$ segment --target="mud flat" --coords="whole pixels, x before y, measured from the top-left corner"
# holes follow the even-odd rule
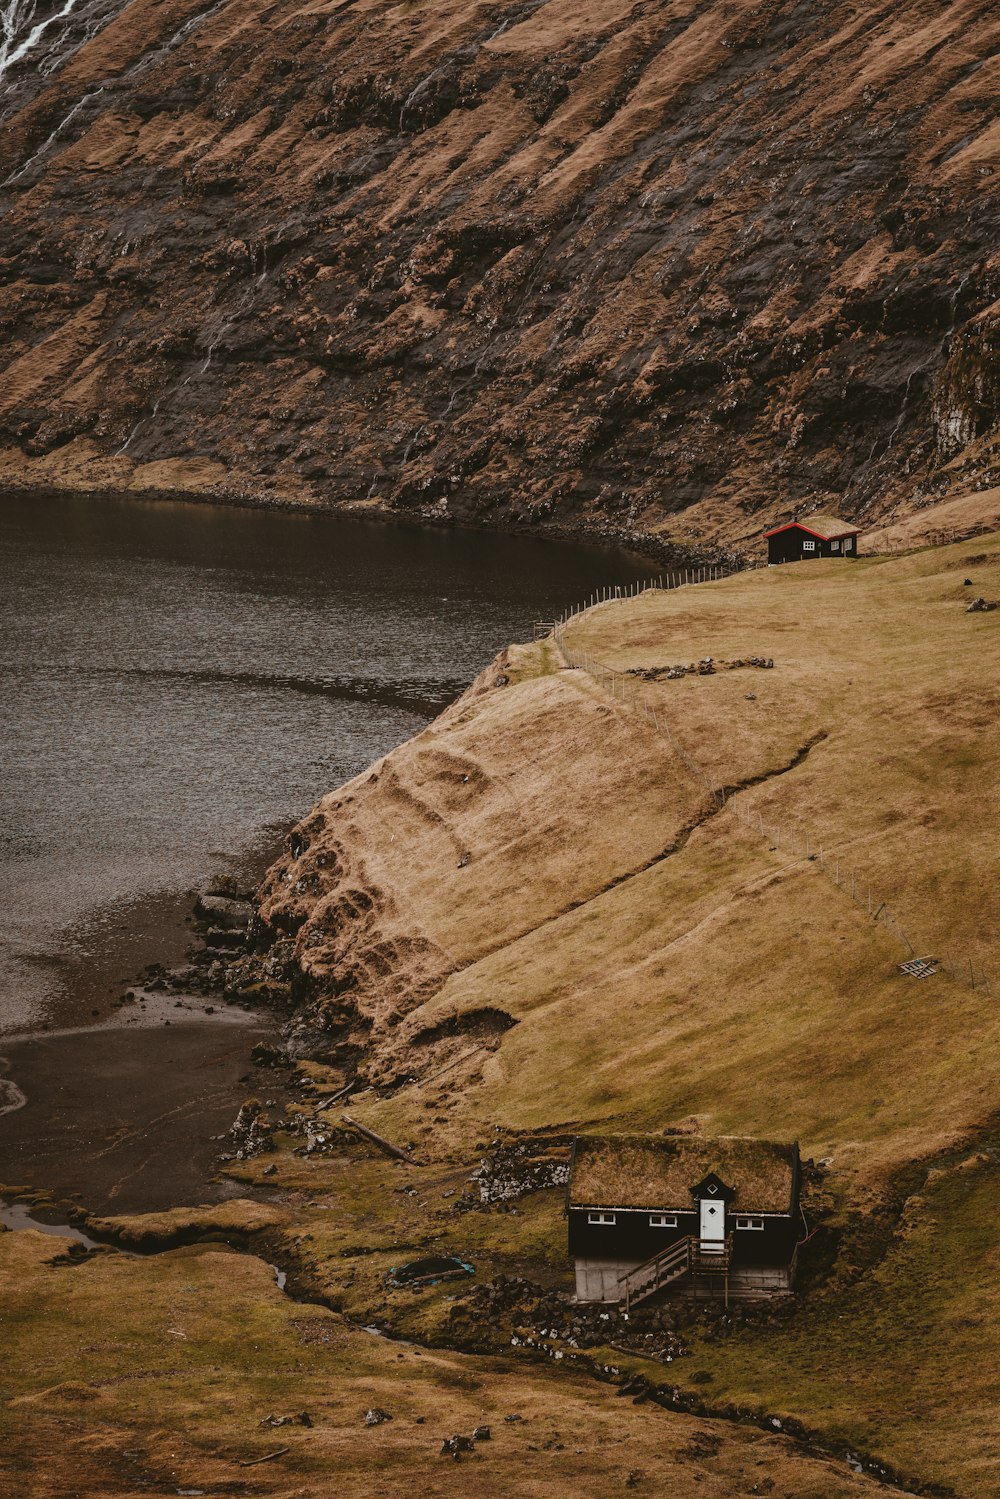
[[[31,1036],[4,1041],[0,1101],[20,1091],[25,1101],[0,1117],[0,1180],[6,1187],[21,1186],[78,1201],[93,1213],[159,1211],[180,1202],[205,1201],[228,1195],[226,1186],[211,1181],[222,1144],[214,1137],[226,1133],[249,1089],[251,1047],[276,1032],[272,1017],[225,1008],[208,1015],[193,1008],[178,1009],[170,996],[170,1023],[118,1026]]]

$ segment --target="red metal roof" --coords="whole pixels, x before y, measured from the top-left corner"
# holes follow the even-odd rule
[[[778,534],[789,529],[798,528],[822,540],[829,540],[858,535],[862,529],[842,520],[825,517],[813,517],[810,524],[797,520],[785,523],[763,533],[765,539]]]

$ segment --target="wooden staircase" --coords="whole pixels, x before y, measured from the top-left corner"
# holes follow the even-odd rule
[[[687,1236],[618,1279],[622,1293],[621,1300],[626,1312],[685,1275],[728,1274],[732,1252],[732,1235],[728,1235],[721,1251],[704,1252],[697,1236]]]

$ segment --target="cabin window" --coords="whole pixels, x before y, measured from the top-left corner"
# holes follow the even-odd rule
[[[853,548],[853,538],[847,537],[844,542],[844,551],[851,551]]]
[[[613,1226],[616,1222],[616,1214],[612,1212],[606,1212],[596,1211],[594,1212],[588,1212],[588,1216],[587,1220],[589,1225],[602,1226]]]
[[[759,1217],[736,1217],[736,1229],[747,1230],[764,1231],[764,1219]]]
[[[803,551],[815,551],[815,541],[811,540],[804,540],[802,544]]]
[[[676,1214],[669,1214],[655,1213],[650,1215],[649,1223],[651,1228],[676,1228],[678,1225],[678,1220]]]
[[[831,551],[836,552],[840,551],[840,544],[838,540],[834,540],[830,542],[831,547]]]

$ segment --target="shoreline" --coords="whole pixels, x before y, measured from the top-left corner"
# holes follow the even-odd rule
[[[89,1213],[160,1211],[195,1202],[215,1202],[233,1194],[217,1159],[243,1102],[258,1089],[283,1100],[287,1088],[272,1073],[259,1074],[251,1054],[255,1045],[276,1042],[285,1017],[272,1007],[246,1008],[215,993],[199,993],[162,980],[186,967],[201,942],[194,910],[195,890],[156,893],[120,908],[131,920],[106,932],[97,955],[72,951],[60,967],[59,992],[50,996],[48,1018],[0,1034],[0,1194],[68,1204]],[[270,828],[267,849],[225,860],[242,886],[255,889],[281,844]],[[143,966],[159,973],[150,988],[138,975]]]
[[[255,1042],[276,1037],[285,1015],[243,1010],[219,996],[146,991],[136,976],[150,959],[167,967],[184,962],[196,934],[192,913],[196,889],[153,892],[116,907],[110,928],[98,911],[83,925],[99,933],[95,943],[77,941],[53,965],[59,977],[40,1020],[0,1034],[0,1099],[11,1098],[0,1110],[0,1191],[22,1182],[33,1193],[85,1201],[88,1211],[152,1211],[226,1193],[226,1185],[211,1180],[219,1145],[212,1137],[229,1126],[250,1088],[250,1049]],[[567,527],[470,523],[447,517],[403,515],[371,506],[313,504],[255,495],[164,490],[87,489],[7,485],[8,493],[40,499],[190,504],[348,519],[405,530],[465,530],[482,534],[513,534],[631,552],[640,566],[650,552],[677,557],[677,549],[620,531],[581,535]],[[267,848],[223,859],[247,890],[255,890],[282,847],[277,826],[268,828]],[[207,1095],[198,1091],[198,1071],[205,1065],[220,1068]],[[152,1138],[158,1121],[170,1118],[163,1141]],[[206,1053],[232,1038],[233,1045],[206,1060]],[[126,988],[137,996],[133,1003],[114,997]],[[273,1076],[259,1081],[268,1093],[275,1091]],[[182,1142],[172,1132],[183,1117]],[[167,1073],[181,1057],[180,1076]]]
[[[126,990],[141,987],[138,975],[150,964],[181,965],[198,935],[194,927],[194,906],[199,892],[214,876],[208,868],[197,885],[152,890],[125,897],[118,903],[99,905],[60,933],[60,949],[43,962],[47,975],[43,996],[27,1023],[9,1025],[0,1014],[0,1052],[15,1040],[97,1029],[118,1013],[119,998]],[[261,846],[212,860],[246,888],[255,890],[280,852],[285,836],[297,817],[284,824],[269,824],[261,829]]]
[[[687,546],[658,538],[650,533],[613,527],[574,526],[548,521],[533,524],[417,512],[401,512],[365,501],[333,501],[301,499],[247,492],[152,487],[62,486],[50,484],[19,484],[5,478],[0,483],[0,490],[22,497],[36,495],[42,499],[131,500],[149,503],[186,503],[222,508],[341,518],[402,529],[460,531],[483,535],[514,535],[559,543],[564,542],[631,552],[638,558],[673,566],[693,566],[737,560],[742,566],[749,558],[745,548],[728,548],[710,543]]]

